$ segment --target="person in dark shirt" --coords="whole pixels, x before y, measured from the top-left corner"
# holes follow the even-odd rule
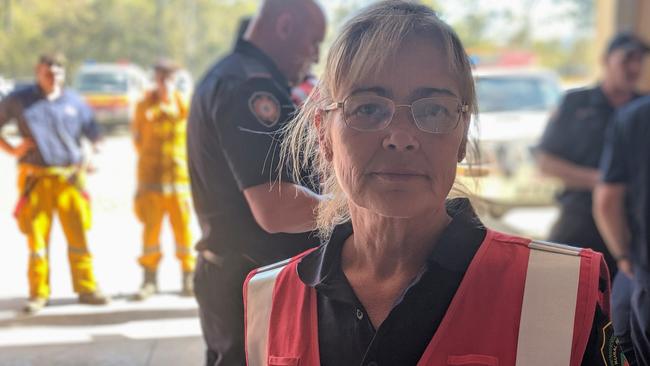
[[[601,180],[594,192],[594,217],[612,254],[616,257],[622,274],[618,275],[614,283],[613,309],[614,326],[619,337],[624,341],[625,346],[632,344],[640,365],[650,365],[650,142],[650,97],[647,96],[630,104],[618,112],[609,134],[601,165]]]
[[[232,53],[212,67],[197,87],[191,106],[188,124],[188,142],[189,164],[193,199],[202,234],[196,248],[199,252],[195,276],[195,292],[199,305],[202,328],[207,347],[206,365],[241,365],[245,363],[243,336],[244,327],[241,288],[245,276],[252,268],[292,256],[319,243],[318,238],[308,233],[314,228],[313,212],[321,198],[315,192],[292,182],[287,172],[278,170],[280,132],[296,111],[290,97],[290,86],[300,82],[318,57],[319,47],[325,32],[324,14],[318,5],[310,0],[266,0]]]
[[[84,136],[94,144],[100,140],[100,132],[91,109],[77,94],[62,87],[65,78],[64,57],[59,53],[41,55],[36,68],[36,84],[15,91],[0,102],[0,128],[11,121],[17,123],[22,142],[14,146],[0,135],[0,148],[18,159],[18,185],[20,197],[14,213],[20,229],[27,237],[30,251],[29,270],[30,298],[23,311],[33,314],[46,306],[50,295],[48,260],[47,256],[53,215],[57,213],[67,239],[69,258],[75,292],[79,294],[79,302],[90,304],[106,304],[109,299],[98,290],[92,267],[92,258],[89,251],[85,231],[90,224],[90,207],[83,183],[83,153],[80,142]]]
[[[294,174],[312,165],[329,200],[319,206],[317,222],[324,244],[290,259],[250,272],[244,286],[248,365],[501,365],[618,365],[622,357],[609,323],[609,281],[602,255],[591,250],[533,241],[491,231],[482,226],[467,199],[449,199],[458,164],[465,157],[470,119],[477,106],[469,59],[456,33],[429,8],[410,1],[379,1],[350,18],[332,45],[320,81],[283,140],[285,156]]]
[[[598,181],[598,167],[603,149],[606,131],[614,111],[637,97],[636,86],[641,74],[643,58],[648,48],[638,37],[629,33],[621,33],[614,37],[610,42],[603,60],[603,75],[602,82],[594,87],[569,91],[552,117],[548,124],[538,147],[537,156],[540,169],[543,173],[560,179],[565,185],[564,191],[559,195],[560,215],[553,227],[549,236],[550,241],[591,248],[604,254],[612,278],[617,270],[616,261],[608,251],[596,227],[592,214],[592,191]]]

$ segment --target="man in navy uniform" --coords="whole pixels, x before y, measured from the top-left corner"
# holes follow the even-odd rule
[[[629,351],[630,340],[639,365],[650,365],[650,118],[650,95],[628,105],[619,112],[609,133],[601,165],[602,172],[601,181],[594,191],[594,215],[603,236],[623,275],[619,274],[614,282],[613,303],[614,328],[623,346]]]
[[[560,216],[551,231],[549,241],[591,248],[604,254],[612,277],[617,270],[616,262],[607,249],[596,227],[592,214],[592,191],[598,181],[599,174],[598,167],[600,161],[607,128],[616,109],[637,98],[636,87],[641,74],[643,57],[649,48],[637,37],[629,33],[620,33],[610,41],[603,60],[603,74],[601,83],[594,87],[575,90],[568,92],[554,115],[549,122],[539,145],[537,157],[540,168],[545,174],[559,178],[565,184],[565,189],[558,198],[561,209]]]
[[[84,187],[83,170],[84,157],[80,142],[83,136],[94,144],[100,140],[100,134],[92,110],[77,94],[62,87],[65,79],[64,58],[59,52],[40,56],[36,68],[36,84],[15,91],[0,103],[0,130],[5,123],[13,121],[17,124],[21,139],[20,144],[14,145],[0,136],[0,149],[15,157],[18,162],[18,185],[20,196],[14,213],[20,230],[26,235],[30,254],[28,275],[31,296],[24,309],[28,313],[35,313],[47,305],[50,296],[48,255],[50,234],[54,213],[58,216],[68,243],[68,254],[74,290],[79,296],[79,303],[102,305],[110,300],[98,290],[92,267],[92,257],[89,251],[86,232],[90,224],[90,207]]]
[[[191,106],[188,129],[189,164],[194,204],[203,234],[196,247],[199,253],[195,276],[195,292],[199,305],[202,328],[207,347],[206,365],[244,365],[242,286],[247,273],[254,268],[290,257],[318,244],[318,239],[308,233],[314,227],[313,212],[321,197],[308,189],[293,183],[288,172],[278,170],[280,131],[296,111],[290,97],[290,87],[301,81],[312,64],[316,62],[325,30],[324,13],[313,0],[265,0],[242,38],[237,43],[234,51],[211,68],[197,87]]]

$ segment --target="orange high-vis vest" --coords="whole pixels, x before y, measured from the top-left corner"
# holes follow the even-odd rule
[[[488,230],[486,237],[474,257],[440,325],[420,359],[418,366],[439,365],[544,366],[577,366],[581,364],[588,341],[597,305],[609,315],[609,285],[604,292],[599,292],[599,280],[608,281],[609,275],[601,254],[585,249],[529,240]],[[255,270],[249,274],[244,284],[244,291],[247,365],[252,366],[319,365],[317,293],[298,278],[297,265],[309,251],[286,261]]]

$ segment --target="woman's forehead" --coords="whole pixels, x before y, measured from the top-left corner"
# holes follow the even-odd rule
[[[460,77],[452,70],[457,70],[452,64],[447,52],[440,42],[433,40],[429,37],[413,36],[406,39],[396,48],[370,51],[359,50],[356,57],[351,60],[349,67],[340,68],[339,73],[347,73],[347,75],[340,75],[336,78],[341,82],[337,85],[333,85],[332,92],[337,97],[347,96],[361,89],[381,89],[386,94],[399,95],[421,93],[422,90],[441,90],[451,95],[458,95]]]
[[[371,93],[390,98],[399,98],[414,99],[433,96],[460,96],[459,76],[448,67],[437,68],[433,67],[411,68],[406,64],[402,67],[385,69],[380,73],[369,73],[354,80],[348,80],[347,85],[340,85],[338,90],[334,90],[334,95],[339,98],[361,93]]]

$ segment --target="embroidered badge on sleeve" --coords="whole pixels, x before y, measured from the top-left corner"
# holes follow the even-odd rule
[[[601,354],[603,362],[603,365],[610,366],[627,366],[628,364],[622,351],[617,338],[613,333],[613,327],[611,322],[608,322],[601,330],[602,334],[601,335],[602,339],[601,348]]]
[[[263,91],[260,91],[253,93],[249,100],[249,108],[252,114],[255,116],[259,123],[268,128],[275,126],[278,122],[281,114],[280,109],[280,104],[277,98],[271,93]]]

